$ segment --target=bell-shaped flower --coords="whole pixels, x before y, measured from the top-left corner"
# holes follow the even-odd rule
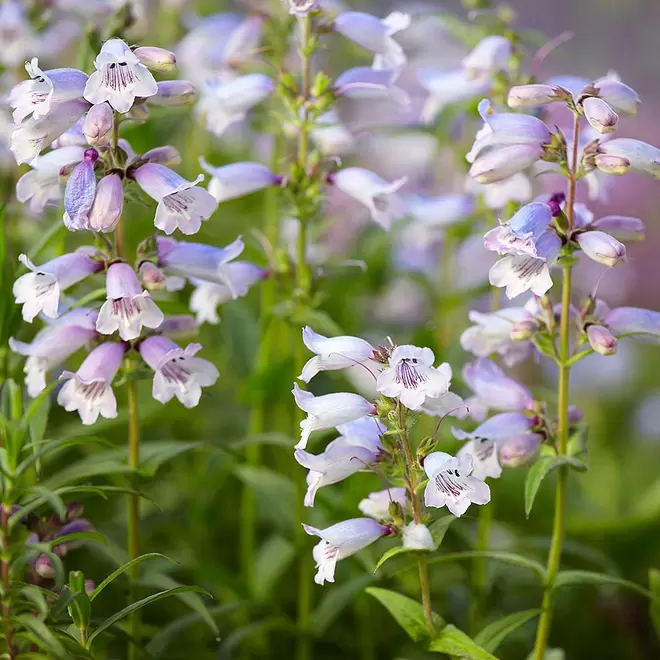
[[[194,356],[202,348],[200,344],[193,343],[183,349],[166,337],[160,336],[151,336],[139,343],[140,354],[144,360],[155,372],[152,391],[153,398],[164,404],[170,401],[175,396],[187,409],[197,406],[201,398],[202,388],[214,385],[220,375],[212,362]]]
[[[361,12],[348,12],[338,15],[333,24],[333,29],[347,38],[375,54],[373,69],[387,69],[399,71],[406,65],[406,57],[402,48],[393,38],[396,33],[408,28],[410,24],[410,16],[399,12],[393,12],[383,19]]]
[[[379,70],[368,67],[354,67],[341,74],[336,80],[333,87],[338,95],[347,98],[362,100],[391,99],[404,109],[410,105],[410,96],[400,88],[395,86],[396,72],[389,69],[383,69]]]
[[[401,219],[406,215],[405,203],[397,192],[407,181],[407,177],[400,178],[391,183],[386,181],[376,174],[363,168],[353,167],[340,170],[332,176],[332,181],[340,190],[368,208],[372,219],[387,231],[394,221]]]
[[[639,338],[652,340],[656,342],[660,341],[660,312],[641,308],[629,307],[619,307],[610,311],[604,316],[603,323],[616,337],[633,336],[639,336]]]
[[[86,248],[81,248],[75,252],[63,255],[37,267],[23,254],[19,255],[19,261],[25,265],[31,272],[22,275],[14,282],[13,293],[17,303],[23,304],[22,314],[24,321],[31,322],[41,311],[49,318],[57,318],[61,292],[79,282],[91,274],[97,272],[103,268],[103,262],[91,258],[92,251]]]
[[[399,505],[404,512],[407,505],[407,490],[403,487],[395,487],[370,493],[368,497],[360,501],[357,508],[365,515],[380,521],[388,521],[392,519],[390,509],[391,504]]]
[[[89,213],[92,207],[96,191],[96,177],[94,171],[94,167],[99,155],[97,150],[93,148],[84,150],[84,159],[72,170],[66,185],[64,197],[64,204],[65,212],[63,217],[65,226],[71,231],[89,229]]]
[[[307,480],[308,488],[304,500],[304,505],[310,507],[314,506],[315,496],[319,488],[336,483],[359,471],[367,469],[378,461],[382,448],[374,448],[353,444],[344,437],[340,437],[328,445],[322,454],[314,455],[302,449],[296,449],[294,455],[297,462],[309,470]]]
[[[250,275],[249,270],[242,267],[229,267],[233,261],[243,252],[245,245],[240,237],[224,248],[203,244],[179,241],[159,237],[157,240],[159,265],[172,274],[226,286],[230,290],[232,298],[237,298],[246,293],[250,283]]]
[[[81,348],[87,345],[96,337],[95,324],[97,313],[91,310],[79,308],[62,316],[54,323],[48,326],[39,332],[31,343],[25,343],[9,337],[9,347],[13,352],[27,357],[26,363],[24,367],[26,388],[29,396],[34,398],[45,389],[47,372],[60,365]]]
[[[513,109],[532,109],[556,101],[571,97],[570,92],[564,90],[560,87],[546,84],[528,84],[526,85],[514,86],[510,88],[507,100],[507,105]]]
[[[15,123],[19,124],[31,115],[35,119],[46,117],[55,104],[81,98],[87,81],[87,75],[79,70],[66,68],[43,71],[38,67],[38,58],[33,58],[30,62],[26,62],[25,67],[31,79],[23,81],[14,86],[9,95],[9,105],[14,108],[13,117]]]
[[[11,143],[10,148],[18,164],[27,163],[33,165],[40,153],[76,123],[90,107],[89,103],[82,100],[76,99],[56,104],[47,115],[37,118],[31,117],[17,126],[11,135]]]
[[[334,393],[316,397],[312,393],[302,390],[296,383],[292,392],[299,408],[307,413],[307,418],[299,423],[302,431],[300,441],[295,445],[296,449],[305,449],[309,438],[313,431],[327,429],[356,420],[366,415],[375,415],[377,411],[375,405],[357,394],[349,393]]]
[[[164,315],[151,298],[148,291],[143,291],[136,274],[132,267],[125,263],[118,262],[112,264],[108,269],[106,279],[107,299],[100,310],[96,326],[97,331],[102,334],[111,334],[118,330],[121,338],[126,341],[138,338],[143,327],[156,328],[164,321]]]
[[[615,354],[617,349],[617,339],[607,327],[597,324],[592,324],[587,327],[586,332],[588,341],[591,347],[595,352],[605,356]]]
[[[119,174],[114,172],[105,176],[99,181],[91,208],[88,214],[88,221],[89,229],[96,232],[113,232],[122,214],[124,201],[123,186],[122,180]]]
[[[90,75],[84,90],[84,98],[94,105],[107,102],[118,112],[127,113],[132,107],[136,97],[147,98],[157,93],[157,85],[150,71],[121,39],[113,38],[104,43],[94,63],[96,71]]]
[[[535,245],[537,256],[509,254],[494,264],[489,273],[489,282],[496,287],[506,287],[506,295],[510,300],[527,291],[531,290],[535,295],[543,296],[552,286],[552,279],[550,275],[550,268],[556,260],[561,247],[561,240],[553,231],[549,230],[540,236]]]
[[[70,146],[53,150],[40,157],[34,164],[33,168],[19,179],[16,186],[16,197],[20,203],[29,202],[29,208],[34,213],[41,213],[46,206],[58,202],[62,197],[62,185],[60,181],[60,170],[64,167],[70,166],[83,160],[85,149],[79,146]]]
[[[215,198],[206,190],[196,185],[203,180],[203,175],[199,175],[197,179],[193,182],[188,181],[170,169],[162,165],[154,163],[148,163],[139,167],[133,172],[132,176],[146,193],[158,202],[154,223],[156,227],[169,235],[173,233],[177,228],[183,233],[187,235],[195,234],[200,230],[202,221],[208,219],[215,211],[218,204]]]
[[[611,74],[593,82],[593,86],[599,97],[605,101],[613,110],[621,116],[632,116],[636,115],[641,101],[639,95],[630,87],[619,80],[617,76]]]
[[[540,237],[545,233],[553,218],[553,210],[550,205],[542,202],[534,202],[520,208],[511,219],[486,233],[484,237],[484,244],[487,249],[502,254],[527,255],[534,257],[538,256],[536,244]]]
[[[425,525],[420,523],[411,522],[402,529],[402,533],[403,547],[413,550],[434,550],[436,546],[429,528]]]
[[[368,370],[369,363],[374,363],[374,347],[366,341],[360,338],[348,336],[326,337],[316,333],[307,325],[303,330],[303,344],[316,355],[306,363],[299,378],[307,384],[320,371],[336,370],[353,367],[357,365],[365,365]]]
[[[380,393],[388,397],[399,399],[403,405],[412,410],[419,410],[428,398],[437,398],[447,393],[451,377],[451,369],[447,370],[444,365],[437,369],[433,365],[435,358],[433,351],[429,348],[421,348],[410,345],[404,345],[395,347],[389,359],[389,366],[378,377],[377,388]]]
[[[469,312],[469,320],[476,324],[468,328],[461,334],[460,341],[462,348],[480,358],[485,358],[495,353],[501,356],[506,366],[512,366],[522,361],[530,354],[532,347],[530,342],[512,340],[511,333],[514,325],[526,321],[533,320],[533,315],[524,307],[506,308],[490,313],[483,313],[473,310]]]
[[[357,518],[341,522],[322,530],[303,524],[304,529],[309,535],[318,536],[322,540],[313,548],[313,556],[316,563],[317,573],[314,579],[316,583],[322,585],[326,582],[334,582],[334,576],[337,561],[348,557],[363,549],[383,536],[389,535],[391,531],[389,526],[380,524],[371,518]]]
[[[281,184],[281,178],[264,165],[256,162],[240,162],[218,167],[211,166],[204,158],[200,156],[200,163],[203,170],[208,173],[211,177],[208,187],[208,191],[219,203],[244,196],[271,186]]]
[[[217,307],[233,299],[246,295],[253,284],[265,279],[270,272],[248,261],[237,261],[225,265],[224,270],[227,276],[228,280],[232,282],[234,294],[226,284],[218,284],[199,279],[191,278],[195,287],[189,302],[191,311],[195,312],[198,325],[206,322],[217,325],[220,321],[217,312]]]
[[[581,104],[585,117],[591,126],[597,131],[602,134],[610,133],[616,131],[619,117],[614,111],[603,99],[596,97],[586,97]]]
[[[522,433],[509,438],[500,445],[499,451],[500,463],[506,467],[517,467],[530,461],[537,452],[540,445],[543,440],[543,435],[536,433]]]
[[[114,113],[108,103],[103,103],[92,106],[84,119],[82,127],[83,132],[86,139],[89,144],[95,146],[109,144],[112,138],[112,134],[114,129]]]
[[[649,144],[641,141],[629,138],[616,138],[611,140],[607,140],[598,144],[598,151],[601,153],[626,159],[630,163],[630,167],[636,172],[650,176],[657,179],[660,178],[660,149]]]
[[[452,514],[458,517],[462,516],[472,504],[484,505],[490,501],[490,489],[483,481],[471,475],[473,470],[473,457],[467,453],[459,458],[442,452],[433,452],[425,458],[423,466],[429,480],[424,493],[424,500],[427,507],[440,508],[446,506]]]
[[[237,78],[225,84],[215,81],[208,82],[202,90],[202,95],[197,107],[197,112],[204,117],[206,128],[214,134],[220,137],[233,124],[243,120],[252,108],[266,99],[273,93],[275,86],[273,79],[263,74],[248,74]]]
[[[58,393],[57,402],[68,411],[78,411],[83,425],[89,425],[95,423],[99,415],[108,419],[117,417],[117,404],[111,385],[113,380],[122,364],[127,345],[123,343],[114,343],[108,342],[102,344],[91,351],[76,373],[64,372],[60,378],[68,379]]]
[[[520,411],[533,408],[534,400],[529,390],[524,386],[505,374],[500,367],[490,360],[482,358],[474,362],[464,365],[463,374],[465,382],[486,408],[502,411]]]
[[[603,265],[610,267],[625,263],[627,259],[625,246],[616,239],[608,234],[601,231],[588,231],[577,234],[576,240],[583,252],[594,261]]]
[[[509,63],[513,50],[513,45],[507,38],[497,35],[491,35],[482,39],[471,52],[471,53],[462,60],[462,66],[474,75],[483,74],[494,74],[509,69]]]

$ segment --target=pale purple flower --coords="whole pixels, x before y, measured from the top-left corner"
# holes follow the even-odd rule
[[[391,520],[391,515],[389,509],[391,503],[399,504],[404,511],[407,505],[407,490],[403,487],[396,487],[370,493],[368,497],[360,501],[358,508],[363,514],[379,521],[387,521]]]
[[[379,523],[370,518],[357,518],[344,521],[322,530],[308,525],[302,524],[308,534],[320,537],[321,541],[313,548],[313,556],[316,563],[317,573],[314,579],[316,583],[322,585],[326,582],[334,582],[334,576],[337,561],[349,557],[382,537],[390,534],[390,527]]]
[[[424,500],[427,507],[440,508],[446,506],[452,514],[458,517],[462,516],[472,503],[480,505],[487,504],[490,500],[490,490],[487,484],[471,474],[473,470],[473,460],[471,455],[467,454],[459,459],[443,452],[435,452],[428,455],[424,460],[423,467],[429,479],[424,495]]]
[[[388,430],[377,418],[370,416],[364,416],[354,420],[337,425],[336,429],[339,431],[342,440],[349,444],[370,448],[373,451],[378,451],[383,447],[381,442],[383,434]]]
[[[469,171],[469,175],[474,178],[477,183],[484,184],[492,184],[507,179],[531,166],[539,160],[544,152],[543,145],[524,143],[518,144],[505,144],[495,147],[489,147],[481,151],[472,164]]]
[[[155,372],[152,391],[153,398],[164,404],[170,401],[175,396],[187,409],[197,406],[201,398],[202,388],[214,385],[220,375],[212,362],[194,356],[202,348],[200,344],[189,344],[184,350],[168,338],[161,336],[151,336],[139,343],[140,354],[144,360]]]
[[[167,166],[175,166],[181,164],[181,157],[179,152],[174,146],[168,145],[163,145],[165,146],[156,147],[139,156],[139,161],[146,163],[154,163]],[[137,156],[135,158],[131,160],[137,160]]]
[[[34,398],[45,389],[47,373],[61,364],[81,348],[87,345],[96,337],[95,324],[97,313],[89,309],[78,308],[58,318],[56,322],[46,327],[37,334],[32,342],[28,344],[9,337],[9,346],[12,351],[27,358],[24,368],[25,375],[25,383],[28,395]]]
[[[218,204],[215,198],[206,190],[196,186],[203,179],[203,175],[199,175],[195,181],[190,182],[165,166],[154,163],[148,163],[139,167],[133,172],[132,176],[146,193],[158,202],[154,223],[156,227],[168,234],[172,234],[177,228],[184,234],[189,235],[197,233],[200,229],[202,221],[208,219],[215,211]]]
[[[463,68],[475,74],[494,74],[509,69],[509,61],[513,51],[512,43],[505,37],[497,35],[491,35],[482,39],[469,54],[462,61]]]
[[[89,229],[89,213],[93,205],[96,189],[96,177],[94,171],[94,167],[99,155],[96,149],[90,148],[85,150],[83,160],[72,170],[66,185],[64,197],[64,206],[65,212],[63,218],[65,226],[71,231]]]
[[[110,144],[114,127],[114,114],[112,109],[108,103],[102,103],[92,106],[84,118],[82,126],[83,133],[88,143],[93,146]]]
[[[600,218],[591,223],[591,228],[605,232],[618,239],[625,240],[640,240],[644,239],[645,233],[645,227],[644,223],[641,219],[633,217],[612,215]]]
[[[591,126],[601,134],[610,133],[616,131],[619,117],[614,111],[603,99],[596,97],[586,97],[581,104],[585,117]]]
[[[638,173],[649,175],[653,178],[660,178],[660,149],[644,142],[635,139],[627,138],[617,138],[599,143],[598,150],[601,153],[626,159],[630,164],[631,168]]]
[[[403,547],[414,550],[434,550],[436,546],[429,528],[425,525],[420,523],[411,522],[402,528],[402,535]]]
[[[640,335],[640,338],[650,339],[656,342],[660,341],[660,312],[641,308],[629,307],[619,307],[608,312],[603,319],[603,324],[617,337]]]
[[[39,266],[35,266],[24,254],[19,255],[19,261],[25,265],[31,272],[22,275],[14,282],[13,293],[17,303],[23,304],[22,314],[24,321],[31,322],[42,311],[46,317],[57,318],[61,292],[79,282],[91,274],[97,272],[103,268],[103,262],[91,258],[89,249],[81,248],[73,253],[65,254]]]
[[[536,433],[524,433],[511,437],[502,443],[499,449],[499,455],[501,464],[506,467],[517,467],[530,461],[537,452],[540,445],[543,440],[543,435]]]
[[[491,478],[495,479],[501,476],[502,470],[498,458],[498,452],[495,440],[479,434],[477,429],[469,438],[467,442],[460,448],[456,456],[459,460],[465,456],[471,456],[473,464],[472,476],[482,481]]]
[[[159,47],[149,46],[141,46],[132,51],[135,56],[143,65],[152,70],[159,72],[170,72],[176,70],[176,58],[173,52]]]
[[[368,369],[375,364],[373,359],[375,348],[362,338],[348,336],[326,337],[316,333],[307,325],[302,334],[304,345],[316,355],[306,363],[299,378],[307,384],[320,371],[338,370],[363,365]]]
[[[386,69],[399,71],[406,65],[406,57],[402,48],[393,37],[396,33],[408,28],[410,24],[410,15],[399,12],[393,12],[383,19],[361,12],[348,12],[338,15],[333,24],[333,29],[347,38],[375,54],[373,69]]]
[[[312,393],[302,390],[296,383],[292,392],[295,398],[296,403],[300,409],[307,413],[307,418],[299,423],[302,431],[300,441],[295,445],[296,449],[305,449],[310,435],[313,431],[326,429],[355,420],[366,415],[375,415],[377,411],[375,405],[357,394],[349,393],[334,393],[315,397]]]
[[[626,158],[618,156],[598,153],[593,157],[593,162],[598,172],[615,176],[621,176],[628,173],[631,169],[631,162]],[[588,177],[594,172],[591,172],[586,176]]]
[[[108,419],[117,417],[117,404],[111,385],[113,380],[122,364],[127,345],[123,343],[112,343],[108,342],[100,345],[89,354],[76,373],[64,372],[60,378],[68,379],[58,393],[57,402],[69,412],[77,410],[84,425],[90,425],[96,422],[99,415]]]
[[[465,382],[474,393],[480,402],[489,409],[501,411],[520,411],[533,408],[534,402],[532,395],[528,389],[504,373],[502,369],[489,359],[483,358],[465,365],[463,371],[463,375]]]
[[[615,238],[601,231],[588,231],[577,234],[576,240],[583,252],[594,261],[603,265],[610,267],[625,263],[627,259],[625,246]]]
[[[62,185],[60,181],[60,169],[83,161],[85,148],[77,146],[71,146],[52,150],[39,158],[34,164],[33,169],[22,176],[16,184],[16,198],[23,203],[29,202],[29,208],[34,213],[41,213],[46,206],[58,202],[62,197]]]
[[[123,40],[113,38],[104,43],[94,63],[96,70],[88,79],[84,92],[84,98],[94,105],[102,103],[107,101],[116,112],[127,113],[132,107],[136,97],[147,98],[157,93],[157,84],[149,70],[140,61]]]
[[[636,91],[620,81],[616,75],[609,74],[609,75],[594,82],[593,86],[597,92],[599,97],[606,101],[613,110],[621,116],[632,116],[636,115],[641,101]]]
[[[559,87],[546,84],[529,84],[511,87],[508,94],[507,104],[510,108],[517,109],[531,109],[566,98],[570,98],[571,94]]]
[[[103,177],[98,183],[92,206],[88,214],[88,221],[89,229],[96,232],[110,232],[114,230],[122,214],[124,201],[123,186],[122,180],[119,174],[114,172]]]
[[[25,67],[31,79],[23,81],[14,86],[9,95],[9,105],[14,108],[13,117],[15,123],[19,124],[31,115],[35,120],[46,116],[56,104],[81,98],[87,79],[87,75],[76,69],[55,69],[43,71],[38,67],[38,58],[33,58],[30,62],[26,62]]]
[[[372,100],[377,99],[391,99],[403,108],[407,108],[410,103],[410,97],[400,88],[395,86],[396,72],[389,69],[375,69],[368,67],[356,67],[343,72],[336,80],[333,86],[337,94],[346,98]]]
[[[553,218],[554,212],[550,205],[542,202],[535,202],[521,207],[510,220],[487,232],[484,237],[484,244],[487,249],[502,254],[527,255],[533,257],[539,257],[536,245],[540,237],[544,235]]]
[[[198,113],[204,117],[206,128],[215,135],[220,136],[233,124],[243,120],[252,108],[263,101],[271,95],[275,88],[273,79],[265,75],[256,73],[241,76],[225,84],[215,81],[207,81],[206,86],[202,88],[202,94],[197,109]]]
[[[162,323],[164,318],[163,314],[151,298],[149,292],[142,289],[136,274],[132,267],[125,263],[118,262],[111,265],[108,269],[106,279],[107,299],[100,310],[96,326],[97,331],[102,334],[111,334],[118,331],[121,338],[126,341],[138,338],[143,327],[156,328]]]
[[[177,107],[194,103],[197,96],[197,90],[194,84],[188,81],[182,80],[171,80],[157,83],[157,91],[155,95],[151,96],[147,99],[147,104],[152,106],[165,107]]]
[[[352,167],[340,170],[332,176],[332,181],[340,190],[368,208],[372,219],[383,228],[387,230],[391,227],[392,223],[404,217],[406,213],[406,206],[397,191],[407,182],[406,176],[391,183],[386,181],[376,174],[363,168]]]
[[[427,399],[437,399],[448,392],[451,376],[451,370],[446,363],[436,369],[433,365],[435,358],[433,351],[429,348],[420,348],[410,345],[404,345],[395,347],[389,359],[389,366],[379,374],[377,384],[378,391],[385,396],[399,399],[403,405],[412,410],[418,410],[423,406]]]
[[[282,178],[275,174],[266,166],[260,163],[252,162],[240,162],[218,167],[210,165],[204,158],[200,156],[200,164],[203,170],[211,176],[208,188],[209,193],[219,202],[223,202],[249,194],[280,183]]]

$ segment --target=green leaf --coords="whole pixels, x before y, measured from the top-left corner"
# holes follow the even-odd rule
[[[47,395],[42,398],[31,416],[26,416],[28,426],[30,435],[30,439],[33,443],[42,441],[44,437],[48,421],[50,410],[50,390],[47,389]]]
[[[86,532],[76,532],[59,537],[49,542],[51,548],[64,543],[69,543],[73,541],[82,540],[95,541],[107,546],[107,540],[102,534],[92,531]]]
[[[385,607],[414,642],[428,642],[432,636],[426,623],[423,608],[419,602],[395,592],[381,588],[371,587],[366,589],[366,592],[375,598]],[[446,625],[442,618],[434,613],[434,624],[437,630],[442,628]]]
[[[513,613],[491,623],[485,627],[475,636],[474,641],[488,652],[494,652],[505,638],[517,629],[535,617],[542,611],[538,609],[527,610]]]
[[[324,595],[319,604],[312,613],[312,628],[319,636],[324,634],[339,616],[343,610],[351,604],[364,589],[368,585],[374,583],[374,578],[370,575],[362,575],[356,578],[338,585],[330,590]]]
[[[588,467],[584,462],[572,456],[563,455],[561,456],[542,456],[537,462],[532,465],[527,474],[525,486],[525,509],[526,517],[529,517],[536,497],[541,484],[546,477],[553,471],[561,466],[567,465],[579,471],[585,471]]]
[[[660,599],[651,591],[633,582],[617,577],[604,574],[581,570],[570,570],[566,571],[561,571],[557,576],[555,584],[555,588],[578,585],[611,586],[618,586],[630,589],[660,604]]]
[[[252,445],[263,445],[284,447],[290,450],[297,441],[287,434],[276,432],[268,432],[249,436],[237,441],[233,442],[228,445],[232,450],[239,450]]]
[[[203,444],[199,442],[191,442],[169,441],[167,442],[155,442],[147,443],[141,448],[140,465],[139,470],[140,474],[149,477],[153,477],[162,465],[179,455],[199,447]]]
[[[65,660],[69,657],[64,647],[61,642],[41,619],[29,614],[26,614],[16,617],[22,625],[28,631],[31,638],[37,646],[48,651],[49,654],[56,657]]]
[[[65,520],[67,516],[67,511],[66,506],[62,499],[57,492],[41,486],[34,486],[29,489],[29,492],[39,495],[42,500],[49,503],[55,513],[59,516],[61,520]]]
[[[111,616],[99,625],[90,635],[88,641],[88,648],[91,647],[93,640],[120,620],[141,609],[148,605],[168,597],[187,592],[194,592],[203,594],[212,598],[211,594],[203,588],[195,586],[182,586],[153,594],[130,605]]]
[[[275,534],[266,540],[260,547],[255,561],[253,594],[256,599],[262,601],[268,600],[277,584],[289,567],[296,554],[296,548],[291,542],[282,536]]]
[[[42,616],[46,617],[49,612],[49,606],[43,591],[34,585],[25,585],[20,589],[20,593],[26,597],[29,601],[33,603]]]
[[[146,553],[124,564],[117,569],[103,580],[95,589],[90,597],[90,601],[93,601],[101,592],[119,576],[129,569],[138,564],[149,559],[156,558],[163,559],[173,564],[178,563],[165,555],[158,553]]]
[[[429,646],[429,651],[444,653],[455,658],[464,658],[470,660],[497,660],[497,658],[485,650],[481,647],[467,635],[451,624],[446,626],[434,637]]]
[[[488,558],[522,568],[530,569],[537,574],[542,581],[545,581],[546,573],[544,566],[537,561],[514,553],[499,551],[462,551],[464,552],[451,553],[427,559],[429,564],[451,561],[472,559],[480,557]]]
[[[302,326],[309,325],[314,331],[324,335],[335,336],[340,336],[345,334],[342,329],[326,312],[319,310],[315,310],[307,308],[298,313],[295,313],[292,318],[292,322],[297,326]]]
[[[660,571],[653,568],[649,570],[649,580],[650,590],[654,597],[650,604],[650,617],[657,636],[660,637]]]

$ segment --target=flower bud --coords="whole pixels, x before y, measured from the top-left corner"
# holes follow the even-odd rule
[[[66,505],[66,520],[70,521],[81,517],[84,511],[84,507],[82,503],[73,501]]]
[[[603,154],[597,154],[594,158],[595,167],[599,170],[607,174],[614,175],[623,175],[629,172],[631,168],[631,163],[629,159],[619,156]]]
[[[85,579],[84,584],[84,590],[87,595],[88,596],[90,596],[94,593],[96,586],[93,580],[89,579]]]
[[[41,577],[46,579],[50,579],[54,578],[55,574],[54,568],[50,559],[47,555],[42,554],[38,556],[34,564],[34,569],[37,574]]]
[[[420,443],[417,449],[417,459],[420,465],[423,465],[424,460],[426,456],[434,452],[437,443],[435,437],[430,436],[423,439]]]
[[[507,440],[501,445],[499,454],[500,464],[507,467],[516,467],[524,464],[530,461],[537,451],[542,439],[541,434],[531,433],[525,433],[513,437]]]
[[[165,146],[157,147],[146,152],[140,157],[140,161],[144,163],[155,163],[170,167],[178,165],[181,163],[181,159],[179,151],[173,146],[167,145]]]
[[[601,231],[588,231],[577,235],[576,240],[585,254],[590,258],[598,263],[611,267],[626,262],[626,247],[616,239],[609,235]]]
[[[115,227],[121,216],[123,209],[124,196],[122,180],[119,174],[115,173],[111,173],[101,179],[97,186],[94,201],[91,209],[89,213],[89,225],[91,230],[99,232],[109,232],[114,231]]]
[[[526,109],[533,108],[559,100],[562,100],[567,94],[570,98],[570,94],[561,88],[543,84],[530,84],[511,87],[509,92],[507,102],[509,107],[516,109]]]
[[[611,133],[616,130],[618,122],[618,116],[610,106],[603,100],[597,97],[586,97],[582,102],[582,106],[585,117],[591,126],[601,134]]]
[[[631,88],[618,80],[611,78],[604,78],[593,83],[593,86],[597,92],[599,97],[605,101],[621,116],[633,116],[637,114],[638,108],[641,102],[638,94]]]
[[[106,145],[111,141],[114,124],[114,113],[108,103],[101,103],[91,107],[84,119],[83,124],[83,132],[87,141],[91,145]]]
[[[538,327],[536,321],[529,319],[513,323],[510,333],[510,338],[515,341],[525,341],[531,339],[537,331]]]
[[[151,105],[166,107],[173,107],[191,104],[196,100],[196,88],[192,83],[184,80],[171,80],[157,83],[158,89],[156,95],[149,97],[148,102]]]
[[[605,326],[593,324],[587,327],[587,336],[589,343],[593,350],[601,355],[607,356],[616,353],[617,347],[617,339]]]
[[[613,156],[617,156],[628,160],[632,169],[640,173],[648,175],[653,178],[660,179],[660,149],[639,140],[628,138],[616,138],[599,144],[598,149],[599,153]]]
[[[144,288],[150,291],[157,290],[163,290],[165,287],[166,277],[164,274],[156,265],[149,261],[143,261],[139,267],[139,277]]]
[[[169,72],[175,70],[176,66],[176,56],[171,52],[162,48],[150,46],[140,47],[133,50],[134,55],[138,58],[141,63],[150,69],[159,72]]]
[[[571,424],[576,424],[582,421],[584,415],[582,410],[578,406],[572,405],[568,407],[568,422]]]

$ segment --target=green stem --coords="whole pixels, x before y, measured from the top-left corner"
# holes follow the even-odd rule
[[[136,381],[129,379],[127,383],[128,411],[129,428],[128,461],[130,467],[137,471],[140,463],[140,456],[139,452],[140,436],[139,408]],[[128,529],[128,537],[127,542],[129,561],[137,558],[140,554],[140,494],[134,493],[129,496]],[[129,645],[129,660],[133,660],[138,657],[138,648],[137,643],[140,633],[140,620],[139,611],[131,613],[129,620],[129,628],[131,637],[134,642]],[[130,585],[130,604],[137,602],[137,581],[139,577],[139,566],[135,565],[129,571]]]
[[[9,520],[11,512],[11,505],[3,502],[0,508],[0,530],[1,538],[0,542],[1,560],[0,568],[2,585],[2,592],[1,607],[3,627],[5,641],[7,648],[7,657],[12,660],[16,657],[17,652],[13,641],[11,593],[12,587],[10,579],[9,570],[11,561]],[[3,500],[7,499],[10,494],[10,484],[4,483]]]

